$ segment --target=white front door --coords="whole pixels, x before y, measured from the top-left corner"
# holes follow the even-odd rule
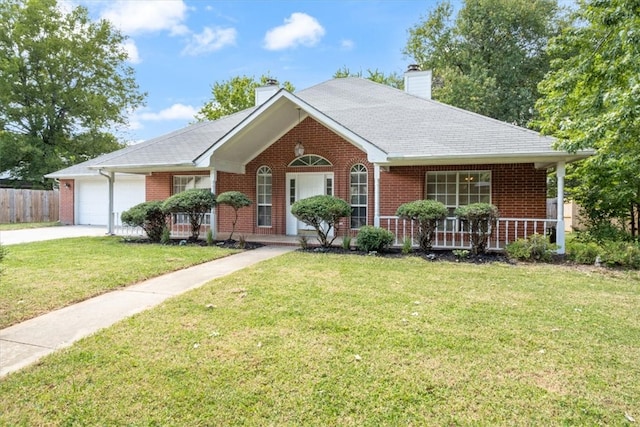
[[[333,195],[333,173],[290,173],[286,175],[287,205],[287,235],[295,235],[306,234],[314,230],[312,227],[300,221],[291,214],[291,207],[294,202],[303,199],[317,195]]]

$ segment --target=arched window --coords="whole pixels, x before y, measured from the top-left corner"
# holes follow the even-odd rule
[[[367,168],[362,164],[355,164],[350,171],[350,201],[352,213],[351,214],[351,228],[356,229],[367,224],[367,205],[368,201]]]
[[[290,167],[297,166],[309,167],[310,166],[330,166],[333,164],[323,157],[316,155],[303,155],[293,160],[289,165]]]
[[[257,226],[271,227],[272,223],[272,170],[267,166],[261,166],[257,172],[257,185],[256,189],[257,193],[257,219],[258,217]]]

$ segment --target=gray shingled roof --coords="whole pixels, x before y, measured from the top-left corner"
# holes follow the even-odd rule
[[[404,156],[427,155],[450,156],[481,154],[530,153],[551,152],[554,138],[544,137],[535,132],[431,100],[427,100],[365,79],[349,78],[332,80],[302,91],[296,95],[355,133],[367,140],[392,156]]]
[[[552,149],[553,139],[528,130],[437,102],[420,98],[390,87],[359,78],[343,78],[328,81],[296,93],[295,97],[310,105],[330,119],[387,153],[389,159],[408,159],[418,157],[451,157],[505,155],[523,156],[538,154],[549,155],[557,152]],[[123,149],[48,175],[52,178],[96,174],[89,166],[131,167],[144,165],[174,167],[189,165],[230,131],[242,123],[257,107],[253,107],[215,121],[198,123],[168,134]]]

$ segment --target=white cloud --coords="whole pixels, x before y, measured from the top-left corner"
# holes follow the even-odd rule
[[[142,62],[136,45],[134,41],[130,39],[126,39],[121,45],[122,49],[127,53],[129,62],[136,64]]]
[[[182,54],[187,55],[194,56],[219,50],[226,46],[235,44],[237,33],[234,28],[215,28],[205,27],[201,34],[192,34],[189,42],[182,52]]]
[[[188,29],[183,23],[186,17],[187,7],[183,0],[143,1],[134,1],[118,0],[111,3],[106,9],[102,11],[101,17],[110,21],[120,30],[127,35],[149,32],[154,32],[167,30],[173,35],[178,35],[187,33]]]
[[[340,46],[342,50],[350,51],[351,50],[355,47],[355,43],[351,40],[347,39],[343,39],[340,43]]]
[[[153,121],[176,120],[193,120],[195,115],[198,111],[195,107],[178,103],[156,113],[150,112],[144,112],[136,113],[135,116],[136,122],[143,121]]]
[[[280,50],[298,46],[299,45],[308,46],[312,46],[318,43],[325,33],[325,30],[315,18],[304,13],[295,12],[290,17],[285,19],[285,24],[271,29],[265,34],[265,48],[269,50]]]

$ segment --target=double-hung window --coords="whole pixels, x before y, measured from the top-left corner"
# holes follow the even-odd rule
[[[172,194],[176,194],[191,189],[211,189],[211,180],[209,175],[173,175],[173,181]],[[189,224],[189,219],[188,215],[179,213],[173,215],[173,220],[175,224]]]
[[[455,209],[458,207],[474,203],[491,203],[491,171],[458,171],[456,172],[448,171],[446,172],[428,172],[426,176],[426,198],[442,202],[447,208],[449,212],[448,216],[453,218]],[[445,225],[447,230],[453,230],[455,220],[447,220]]]

